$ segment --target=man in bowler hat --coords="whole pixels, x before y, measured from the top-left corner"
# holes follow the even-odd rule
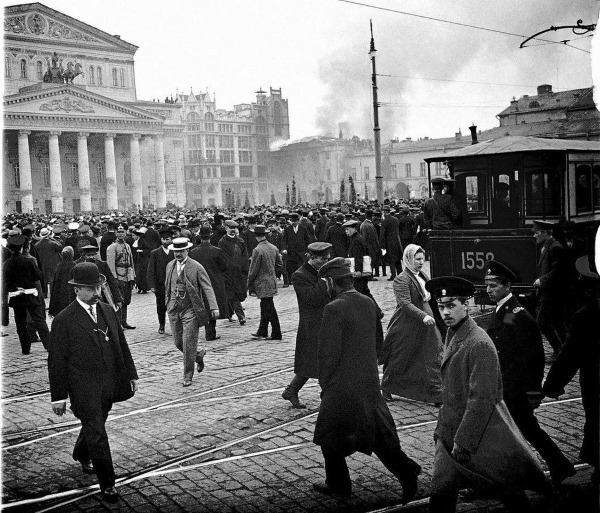
[[[96,473],[104,500],[115,503],[119,496],[115,488],[115,475],[105,423],[114,402],[130,397],[137,389],[137,371],[117,315],[113,309],[100,301],[102,285],[106,280],[93,262],[78,263],[73,269],[73,278],[69,282],[74,288],[77,298],[56,316],[52,324],[48,360],[48,369],[53,413],[62,416],[66,411],[66,400],[70,400],[72,413],[81,421],[82,426],[73,451],[73,458],[80,463],[83,473]]]

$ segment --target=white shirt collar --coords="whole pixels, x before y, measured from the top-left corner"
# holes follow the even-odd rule
[[[498,312],[503,305],[510,299],[513,297],[512,293],[509,293],[509,294],[500,300],[497,304],[496,309],[495,311]]]
[[[90,314],[90,306],[93,310],[94,314],[96,317],[97,319],[96,308],[97,304],[91,305],[88,304],[81,301],[77,296],[76,299],[80,305],[84,308],[90,317],[92,317]],[[96,321],[96,319],[93,320]]]

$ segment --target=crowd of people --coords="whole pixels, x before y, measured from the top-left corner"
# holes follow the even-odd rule
[[[439,407],[430,508],[432,512],[454,511],[461,486],[493,488],[509,507],[522,512],[529,506],[523,489],[547,492],[550,486],[528,441],[547,463],[553,486],[575,474],[575,468],[536,421],[535,410],[545,396],[558,398],[579,369],[586,421],[580,458],[594,467],[596,484],[598,461],[598,387],[600,276],[587,254],[568,260],[574,241],[565,245],[552,238],[552,225],[536,220],[531,234],[542,247],[535,288],[539,291],[539,311],[535,319],[510,291],[517,278],[501,261],[487,261],[481,276],[495,311],[486,332],[469,316],[469,300],[475,293],[474,284],[457,277],[428,277],[423,270],[429,251],[426,233],[445,215],[449,228],[460,223],[458,214],[444,198],[444,205],[413,201],[295,208],[263,207],[248,211],[216,210],[119,213],[82,216],[6,215],[2,237],[3,277],[2,327],[9,326],[8,307],[12,308],[23,355],[39,337],[47,351],[53,411],[62,416],[68,400],[83,426],[72,455],[86,473],[95,472],[106,501],[118,500],[105,422],[113,402],[128,399],[138,388],[138,376],[123,331],[135,329],[128,309],[133,293],[155,295],[158,333],[164,336],[167,317],[174,345],[183,355],[183,387],[189,387],[204,368],[206,352],[198,331],[204,326],[204,341],[217,340],[217,319],[247,324],[243,304],[249,295],[260,299],[260,322],[251,336],[258,340],[284,341],[274,299],[280,286],[294,288],[299,314],[293,377],[281,395],[294,408],[306,408],[298,394],[309,379],[318,379],[322,392],[314,438],[324,457],[326,481],[313,485],[318,493],[350,495],[352,486],[345,458],[355,452],[374,453],[402,485],[404,504],[415,498],[421,466],[403,451],[387,404],[398,397]],[[369,282],[388,276],[397,305],[384,333],[381,310],[369,290]],[[571,325],[559,315],[554,289],[564,285],[578,304]],[[555,352],[545,384],[542,332]],[[45,310],[48,297],[52,328],[48,329]],[[378,364],[383,365],[383,381],[379,381]]]

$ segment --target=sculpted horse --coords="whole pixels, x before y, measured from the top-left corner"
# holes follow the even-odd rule
[[[78,63],[74,65],[70,62],[69,62],[65,71],[63,71],[62,76],[64,83],[69,83],[73,84],[73,79],[80,75],[84,75],[82,68],[82,64]]]

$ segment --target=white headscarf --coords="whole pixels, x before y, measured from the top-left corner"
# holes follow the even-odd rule
[[[414,265],[415,255],[419,252],[425,253],[422,247],[415,244],[410,244],[406,246],[403,255],[403,262],[404,266],[414,273],[418,273]]]

